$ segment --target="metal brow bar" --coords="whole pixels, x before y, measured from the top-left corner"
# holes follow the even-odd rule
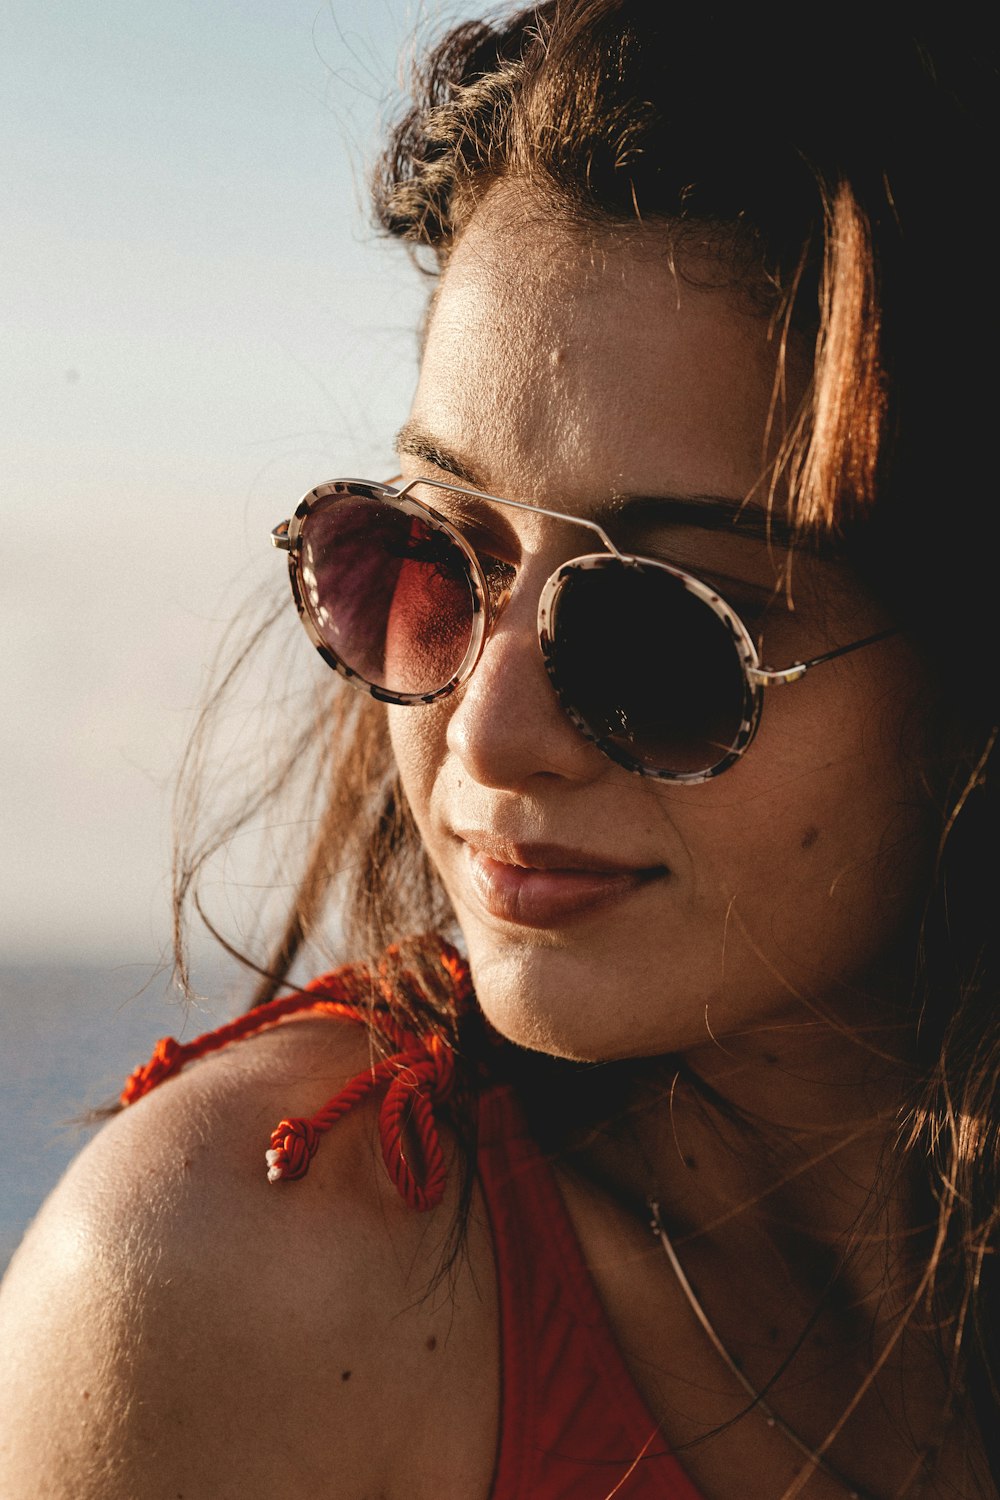
[[[747,668],[748,675],[756,686],[786,685],[799,680],[813,666],[838,658],[899,633],[899,627],[890,627],[867,637],[819,655],[803,662],[796,663],[786,669]]]
[[[594,533],[613,556],[624,561],[625,557],[598,523],[585,518],[565,514],[533,504],[496,496],[480,491],[432,479],[420,478],[410,481],[397,492],[401,498],[418,485],[425,485],[473,498],[481,499],[583,527]]]

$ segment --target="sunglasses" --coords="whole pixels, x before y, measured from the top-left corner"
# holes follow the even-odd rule
[[[444,697],[469,680],[515,581],[516,569],[474,549],[461,531],[411,492],[435,489],[585,527],[603,547],[563,563],[543,585],[538,606],[538,637],[544,664],[558,700],[571,722],[611,760],[637,774],[684,783],[705,782],[730,768],[750,746],[760,722],[764,687],[795,682],[813,668],[893,635],[890,628],[776,671],[761,665],[753,638],[741,618],[709,585],[672,564],[620,551],[597,522],[425,478],[401,486],[341,478],[314,488],[271,534],[273,546],[288,552],[293,597],[308,636],[328,665],[378,699],[396,705],[428,704]]]

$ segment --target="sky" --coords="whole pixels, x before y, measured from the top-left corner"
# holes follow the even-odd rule
[[[339,474],[386,477],[416,377],[416,324],[428,285],[398,246],[383,243],[368,220],[364,182],[385,122],[399,104],[400,61],[415,33],[427,37],[473,7],[437,0],[47,0],[7,0],[0,48],[3,360],[0,365],[2,571],[0,609],[0,962],[145,960],[167,941],[172,783],[225,628],[246,597],[278,596],[288,585],[267,534],[312,486]],[[325,672],[302,636],[294,639],[296,672]]]

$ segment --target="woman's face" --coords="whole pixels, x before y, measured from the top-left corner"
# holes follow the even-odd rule
[[[389,709],[392,742],[408,800],[465,934],[480,1003],[499,1032],[527,1046],[582,1059],[652,1055],[803,1018],[802,999],[833,999],[844,1012],[881,970],[911,912],[926,866],[913,760],[905,753],[921,676],[904,639],[896,636],[814,669],[797,684],[767,688],[760,730],[746,755],[728,772],[704,784],[680,785],[639,777],[609,761],[573,727],[558,705],[540,655],[535,622],[540,589],[561,561],[595,548],[586,531],[523,512],[463,503],[462,524],[475,544],[517,567],[516,583],[472,678],[458,693],[427,707]],[[456,249],[435,300],[412,418],[400,439],[404,475],[447,479],[607,524],[618,542],[707,578],[746,619],[766,666],[779,667],[867,636],[890,623],[840,564],[796,553],[787,594],[787,552],[765,531],[767,488],[761,477],[809,376],[803,352],[790,346],[779,383],[776,333],[732,293],[678,277],[652,230],[638,240],[520,220],[503,192],[483,204]],[[640,642],[655,690],[671,693],[671,663],[685,651],[683,639]],[[448,512],[449,497],[428,490],[429,502]]]

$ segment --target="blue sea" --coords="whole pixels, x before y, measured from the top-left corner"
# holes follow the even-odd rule
[[[148,1057],[158,1037],[168,1034],[187,1040],[226,1021],[244,1007],[247,983],[236,971],[219,963],[198,974],[198,986],[207,998],[192,1006],[172,988],[168,975],[153,964],[93,965],[0,965],[0,1235],[0,1274],[39,1206],[94,1128],[74,1123],[81,1115],[116,1098],[129,1071]]]

